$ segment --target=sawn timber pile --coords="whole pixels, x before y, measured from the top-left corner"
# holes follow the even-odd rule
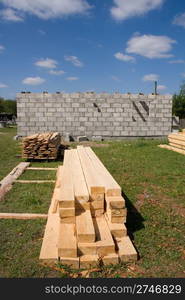
[[[169,145],[159,145],[160,148],[163,148],[177,152],[185,155],[185,130],[181,131],[183,132],[173,133],[169,134],[168,137]]]
[[[56,184],[48,214],[48,220],[46,225],[44,237],[40,254],[40,259],[47,263],[60,261],[62,264],[66,264],[74,268],[87,268],[96,266],[100,264],[116,264],[120,262],[137,261],[137,253],[130,239],[127,234],[126,224],[127,211],[125,204],[125,200],[122,196],[121,188],[95,154],[90,147],[77,146],[77,149],[69,150],[65,150],[63,166],[58,167]]]
[[[53,133],[49,132],[48,133],[36,134],[27,137],[23,139],[23,142],[22,157],[26,159],[56,159],[58,155],[58,151],[61,143],[61,137],[59,133],[57,132]]]

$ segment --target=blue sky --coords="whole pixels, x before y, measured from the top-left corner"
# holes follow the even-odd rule
[[[72,92],[82,91],[136,93],[140,92],[147,93],[153,92],[154,80],[158,81],[159,92],[167,94],[178,92],[180,85],[185,78],[185,2],[180,0],[54,0],[0,0],[0,96],[14,99],[17,92],[24,91],[40,92],[44,91],[53,92],[59,91]]]

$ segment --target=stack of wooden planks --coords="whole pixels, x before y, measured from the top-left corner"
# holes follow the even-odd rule
[[[116,264],[121,261],[135,261],[137,258],[137,253],[130,239],[127,235],[127,230],[125,224],[127,211],[125,207],[125,201],[122,196],[120,187],[90,147],[77,146],[77,149],[69,150],[65,150],[64,161],[63,165],[58,168],[56,184],[49,213],[40,255],[41,260],[48,262],[60,260],[61,263],[69,265],[74,268],[87,268],[96,266],[100,264]]]
[[[53,133],[49,132],[47,133],[35,134],[31,136],[28,136],[23,139],[23,142],[22,157],[26,159],[56,159],[58,155],[58,151],[61,144],[61,137],[59,133],[57,132]]]
[[[185,131],[181,131],[183,132],[173,133],[168,135],[168,137],[169,145],[159,145],[159,147],[164,148],[175,151],[176,152],[183,154],[185,154]]]

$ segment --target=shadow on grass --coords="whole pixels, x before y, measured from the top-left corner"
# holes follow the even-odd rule
[[[123,196],[126,202],[127,212],[127,220],[126,225],[129,237],[130,237],[133,242],[134,240],[134,232],[138,231],[146,227],[144,225],[143,223],[145,220],[135,207],[127,196],[122,191],[122,196]],[[138,254],[139,256],[139,253]]]

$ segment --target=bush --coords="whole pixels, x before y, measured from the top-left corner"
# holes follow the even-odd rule
[[[177,95],[176,93],[173,97],[173,115],[177,116],[181,119],[185,119],[185,83],[183,83],[182,87],[181,85],[180,93]]]

